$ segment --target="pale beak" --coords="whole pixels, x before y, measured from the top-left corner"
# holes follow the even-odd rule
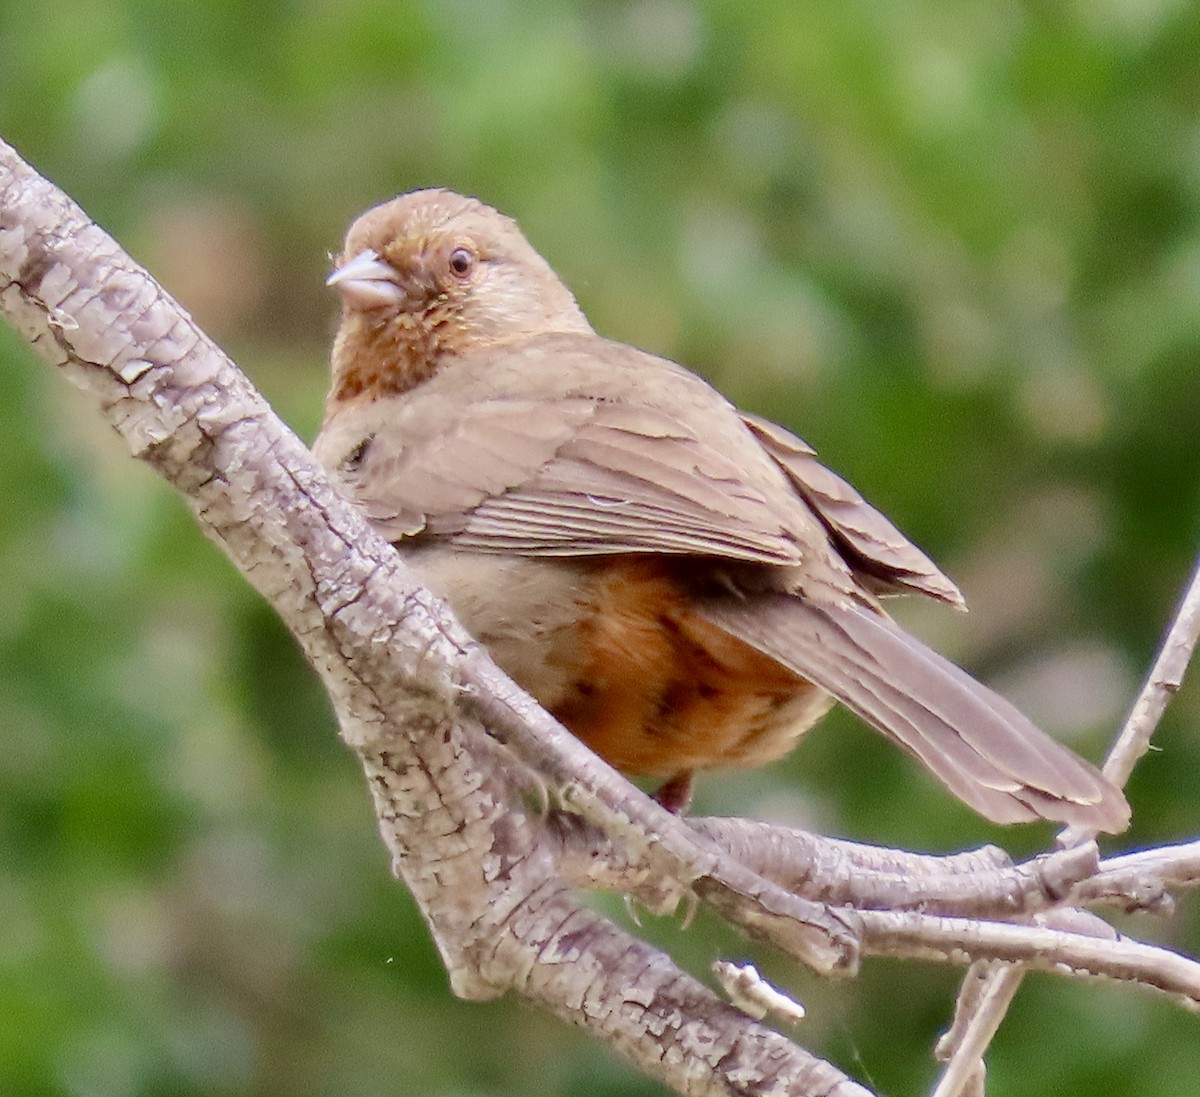
[[[334,270],[326,281],[326,285],[337,289],[345,301],[361,308],[375,308],[398,305],[405,300],[405,292],[397,282],[398,275],[394,268],[382,260],[374,250],[366,249]]]

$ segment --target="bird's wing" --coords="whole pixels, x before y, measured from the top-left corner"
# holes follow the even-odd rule
[[[855,586],[877,594],[912,589],[960,606],[963,601],[954,583],[848,484],[818,463],[811,448],[779,426],[738,411],[702,380],[661,359],[598,338],[561,335],[493,351],[483,369],[478,362],[451,366],[411,393],[335,413],[318,440],[318,457],[339,470],[376,525],[393,539],[420,534],[444,537],[474,551],[562,556],[630,552],[664,552],[752,563],[807,565],[840,587]]]
[[[731,405],[698,377],[665,360],[589,335],[558,334],[535,338],[451,362],[412,391],[334,410],[314,447],[321,462],[337,470],[378,528],[393,539],[420,535],[444,538],[473,551],[558,556],[660,551],[753,563],[815,567],[855,586],[849,569],[835,552],[823,525]]]
[[[777,565],[798,565],[815,552],[831,553],[823,526],[760,452],[748,430],[731,413],[713,438],[705,438],[674,412],[618,400],[577,395],[525,397],[512,393],[446,407],[432,399],[385,400],[332,418],[315,445],[319,459],[337,469],[378,529],[394,539],[421,535],[444,538],[472,551],[557,556],[653,551]]]
[[[843,556],[864,584],[876,594],[892,594],[908,590],[923,593],[963,609],[966,603],[956,585],[879,511],[869,504],[851,485],[822,465],[811,447],[778,425],[753,415],[741,413],[742,419],[758,439],[763,448],[787,475],[797,493],[806,501],[825,526]]]

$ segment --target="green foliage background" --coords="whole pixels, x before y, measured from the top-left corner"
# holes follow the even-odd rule
[[[948,567],[975,608],[967,619],[912,605],[905,619],[1091,757],[1101,755],[1155,647],[1200,540],[1200,16],[1187,0],[812,0],[573,2],[526,0],[199,0],[189,3],[0,0],[0,132],[112,231],[218,338],[306,438],[317,427],[335,306],[321,282],[347,223],[365,205],[432,183],[475,193],[513,214],[571,285],[601,332],[686,361],[747,406],[795,428]],[[327,706],[287,636],[151,473],[130,460],[74,392],[3,330],[0,353],[0,1092],[20,1097],[659,1094],[580,1035],[510,1001],[483,1006],[454,1001],[418,914],[390,876],[354,763],[338,743]],[[1048,840],[1048,828],[994,832],[844,714],[833,717],[780,766],[706,780],[697,810],[769,815],[864,839],[940,851],[994,839],[1025,853]],[[991,1095],[1185,1094],[1200,1076],[1198,1021],[1142,993],[1039,977],[1028,981],[991,1055]],[[854,984],[822,984],[703,921],[685,932],[668,920],[647,929],[698,972],[718,955],[751,955],[810,1004],[802,1041],[890,1095],[923,1093],[933,1072],[927,1047],[948,1018],[955,972],[875,961]],[[1200,777],[1197,690],[1183,693],[1132,784],[1136,829],[1119,847],[1195,837]],[[1177,918],[1147,931],[1200,953],[1196,904],[1185,901]]]

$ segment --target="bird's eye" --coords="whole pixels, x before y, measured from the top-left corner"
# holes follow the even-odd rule
[[[476,258],[474,254],[469,248],[460,246],[451,251],[448,258],[448,264],[451,271],[458,279],[466,278],[474,269]]]

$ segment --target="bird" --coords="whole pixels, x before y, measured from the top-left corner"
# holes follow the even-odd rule
[[[313,454],[428,587],[444,599],[502,670],[604,760],[625,774],[663,781],[655,795],[672,810],[686,809],[697,771],[764,764],[784,755],[837,700],[918,760],[956,796],[992,822],[1047,820],[1114,834],[1128,826],[1129,808],[1121,791],[1089,763],[1040,730],[1011,704],[894,623],[881,599],[907,591],[962,607],[956,584],[847,482],[819,462],[812,448],[780,425],[739,410],[704,379],[679,364],[596,334],[572,293],[511,219],[479,200],[439,188],[409,192],[369,209],[352,223],[326,283],[340,294],[340,316],[331,351],[331,384]]]

